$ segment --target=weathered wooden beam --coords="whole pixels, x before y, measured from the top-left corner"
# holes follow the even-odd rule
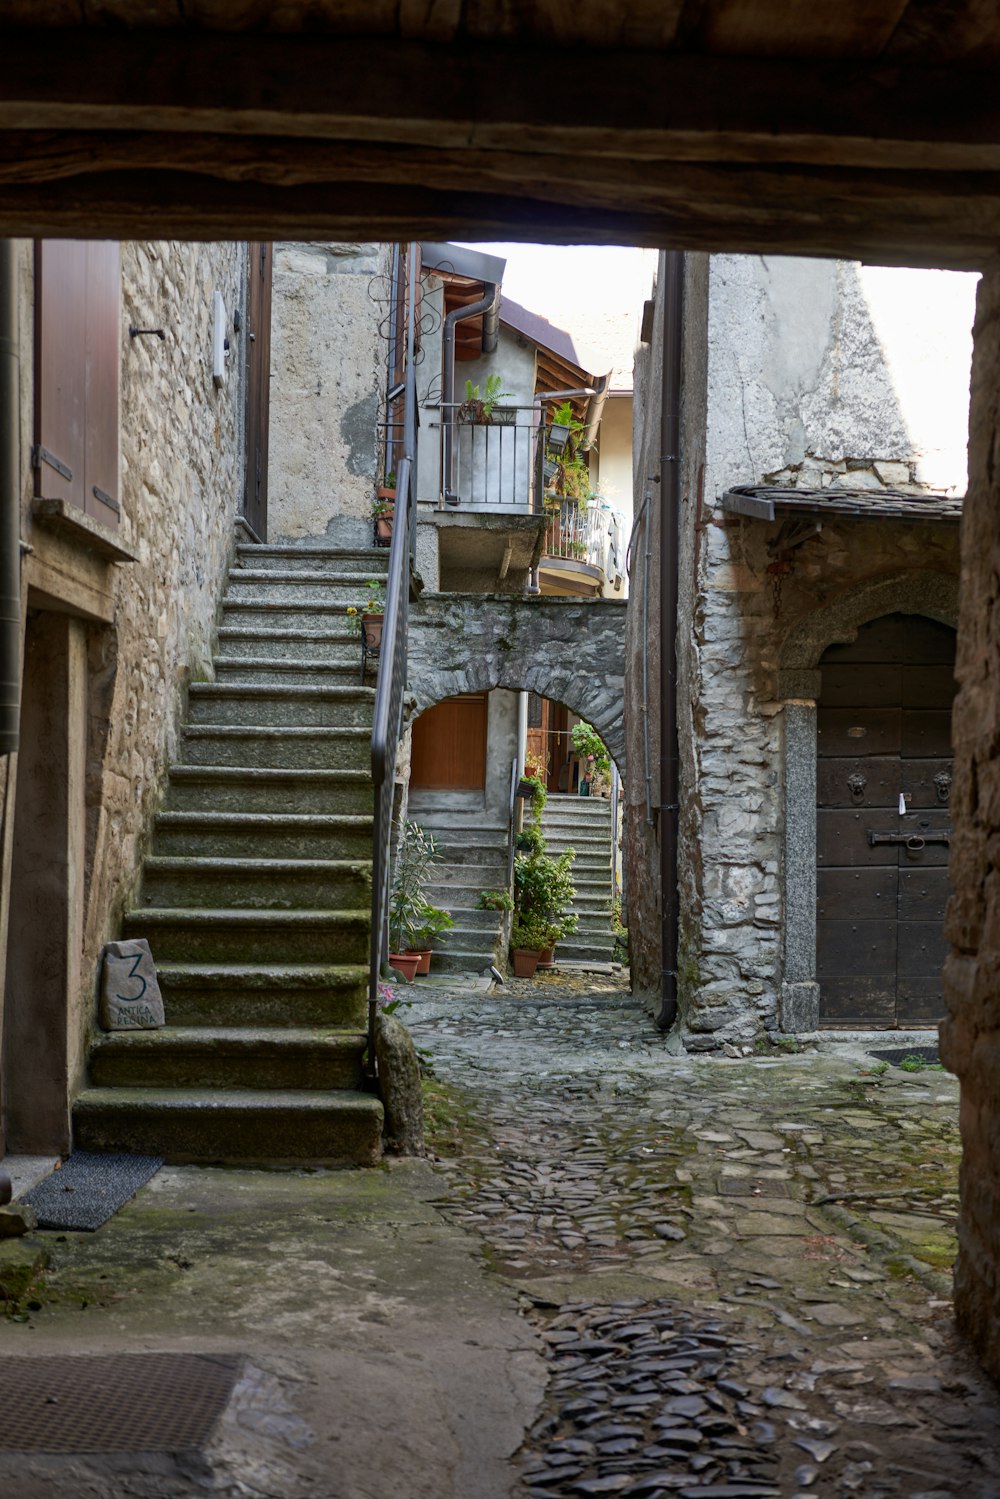
[[[387,37],[308,37],[159,31],[1,31],[0,129],[195,131],[426,145],[442,151],[477,147],[648,160],[764,161],[931,170],[990,170],[1000,167],[1000,100],[992,68],[928,68],[824,62],[559,47],[559,75],[570,83],[553,98],[552,60],[539,45],[501,45],[462,41],[441,46]]]
[[[381,165],[343,151],[329,177],[283,183],[280,162],[258,175],[255,164],[275,143],[242,142],[247,155],[230,174],[224,152],[230,137],[204,143],[217,148],[211,172],[163,166],[136,168],[137,152],[128,170],[82,170],[57,180],[4,180],[18,173],[9,162],[0,164],[0,236],[28,234],[191,239],[517,239],[572,243],[667,245],[696,250],[859,257],[881,263],[975,268],[994,262],[1000,242],[1000,174],[895,174],[674,164],[652,184],[637,163],[627,176],[589,177],[586,161],[566,161],[563,175],[528,178],[517,159],[492,159],[493,175],[483,174],[470,189],[466,162],[453,156],[385,151]]]

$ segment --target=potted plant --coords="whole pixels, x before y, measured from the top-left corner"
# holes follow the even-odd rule
[[[389,905],[389,963],[399,971],[409,970],[409,977],[414,977],[420,958],[420,950],[415,951],[417,935],[427,923],[426,913],[435,910],[426,900],[424,894],[429,868],[437,857],[436,840],[415,822],[403,821],[397,843]]]
[[[507,890],[484,890],[479,893],[479,909],[502,911],[513,911],[514,903],[513,898]]]
[[[377,654],[380,645],[384,615],[386,592],[385,583],[381,580],[373,579],[368,582],[366,599],[358,606],[348,606],[346,611],[348,628],[353,633],[362,637],[364,647],[367,654]]]
[[[391,542],[396,494],[396,482],[395,473],[391,471],[385,476],[385,484],[377,488],[371,512],[374,522],[374,543],[379,546],[386,546]]]
[[[434,942],[442,932],[450,930],[454,927],[454,920],[450,913],[425,902],[416,913],[416,925],[411,928],[407,956],[415,953],[419,959],[416,972],[419,976],[429,974]]]
[[[494,373],[487,377],[482,393],[478,384],[474,384],[470,379],[466,379],[465,398],[458,410],[458,422],[470,425],[488,425],[493,423],[498,402],[509,397],[511,393],[503,391],[501,375]]]
[[[526,920],[516,919],[512,927],[511,940],[512,957],[515,977],[531,978],[535,974],[544,946],[546,931],[544,923],[538,917]]]

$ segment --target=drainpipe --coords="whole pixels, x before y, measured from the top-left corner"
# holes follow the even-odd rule
[[[485,296],[476,303],[453,310],[444,320],[442,393],[443,415],[442,427],[443,443],[442,466],[443,493],[446,504],[458,505],[460,498],[454,491],[454,442],[455,330],[457,323],[483,313],[483,333],[482,348],[484,353],[492,353],[497,346],[499,321],[500,283],[485,283]]]
[[[661,427],[660,605],[661,613],[660,708],[660,874],[661,898],[661,1006],[655,1022],[663,1030],[669,1030],[677,1020],[679,764],[677,728],[677,656],[678,554],[680,499],[680,421],[684,260],[683,252],[673,251],[665,254]]]
[[[589,451],[596,439],[611,383],[611,371],[594,382],[595,387],[589,399],[584,420],[584,429],[579,444],[581,451]]]
[[[20,609],[20,513],[19,376],[16,245],[12,239],[0,239],[0,755],[8,755],[18,750],[19,718]]]

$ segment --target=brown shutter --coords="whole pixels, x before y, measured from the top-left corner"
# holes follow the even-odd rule
[[[272,244],[256,242],[249,245],[249,276],[246,326],[247,368],[246,435],[246,473],[243,513],[254,534],[263,542],[267,535],[267,493],[269,414],[270,346],[272,285]]]
[[[36,244],[36,494],[48,498],[63,498],[112,529],[119,525],[118,438],[119,434],[120,248],[115,242],[45,241]]]

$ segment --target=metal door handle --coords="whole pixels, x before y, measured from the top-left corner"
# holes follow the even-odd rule
[[[919,834],[895,833],[879,833],[869,829],[868,836],[869,845],[873,847],[878,845],[889,844],[902,845],[913,851],[919,851],[928,843],[950,844],[950,829],[933,832],[929,831]]]

